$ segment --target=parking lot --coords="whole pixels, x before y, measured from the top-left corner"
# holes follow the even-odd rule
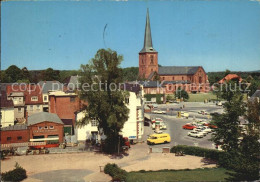
[[[188,103],[182,103],[176,104],[178,103],[168,104],[158,105],[158,110],[162,110],[167,111],[166,114],[158,114],[148,113],[151,118],[162,118],[165,123],[168,129],[162,131],[170,134],[171,138],[171,142],[167,144],[163,144],[153,145],[152,147],[158,148],[163,147],[171,147],[175,145],[184,145],[197,146],[211,149],[215,148],[213,142],[209,140],[211,137],[212,133],[208,133],[207,135],[202,138],[198,138],[187,136],[187,135],[191,130],[182,129],[182,126],[187,123],[191,123],[197,120],[211,121],[210,115],[206,115],[198,114],[199,111],[204,110],[208,113],[212,113],[216,112],[219,113],[223,113],[223,107],[217,106],[213,103],[205,103],[197,102],[192,103],[186,102]],[[177,118],[177,111],[183,111],[189,113],[188,119],[184,118]],[[146,134],[151,134],[155,132],[151,127],[146,127]],[[180,109],[182,108],[184,104],[184,108]]]

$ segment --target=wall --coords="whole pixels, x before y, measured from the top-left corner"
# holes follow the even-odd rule
[[[28,112],[28,116],[32,116],[31,115],[36,113],[43,112],[43,105],[26,105],[27,109],[26,111]],[[32,111],[31,109],[32,106]]]
[[[1,108],[1,116],[2,114],[1,123],[2,127],[5,127],[10,125],[14,125],[14,119],[15,121],[14,113],[14,109],[13,107],[11,108]]]
[[[28,142],[29,140],[29,135],[28,130],[12,130],[10,131],[1,131],[1,144],[17,143],[21,143]],[[23,138],[20,140],[18,140],[17,136],[21,136]],[[11,137],[11,141],[10,139],[8,142],[7,137]]]
[[[65,125],[52,122],[45,121],[40,123],[28,126],[30,139],[33,139],[34,136],[44,136],[44,138],[47,138],[49,134],[50,135],[58,135],[59,137],[59,142],[62,143],[63,141],[64,132],[63,128],[64,126]],[[55,127],[52,129],[50,129],[50,125],[51,126]],[[37,128],[39,127],[42,127],[42,129]],[[45,127],[48,127],[48,129],[43,128]]]
[[[74,126],[75,124],[75,112],[79,110],[80,107],[79,98],[74,96],[56,96],[50,95],[49,98],[49,112],[51,113],[55,113],[62,119],[72,119],[73,121]],[[73,97],[75,98],[75,101],[71,101],[70,98]]]

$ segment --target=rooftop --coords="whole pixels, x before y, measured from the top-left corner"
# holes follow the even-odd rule
[[[62,120],[59,118],[57,114],[50,113],[44,112],[41,112],[34,114],[28,117],[28,126],[31,125],[32,125],[46,121],[50,122],[54,122],[59,124],[63,124]]]
[[[6,127],[1,128],[1,131],[5,131],[20,130],[26,130],[27,129],[27,125],[25,124],[19,125],[21,124],[17,124],[15,125],[14,125]]]
[[[162,66],[164,67],[159,67],[158,70],[158,74],[161,75],[183,75],[181,74],[186,75],[192,75],[196,73],[200,66]]]

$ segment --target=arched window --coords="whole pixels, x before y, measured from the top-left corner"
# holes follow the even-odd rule
[[[174,80],[174,76],[173,75],[172,80]]]
[[[151,69],[151,72],[153,72],[153,69]]]
[[[184,80],[184,77],[182,77],[182,80]]]
[[[162,77],[163,80],[165,80],[165,77]]]

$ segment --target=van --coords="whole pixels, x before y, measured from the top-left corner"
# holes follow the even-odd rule
[[[162,133],[160,134],[154,134],[150,135],[148,139],[147,140],[147,144],[152,145],[154,144],[167,143],[171,142],[171,138],[169,134],[167,133]]]

